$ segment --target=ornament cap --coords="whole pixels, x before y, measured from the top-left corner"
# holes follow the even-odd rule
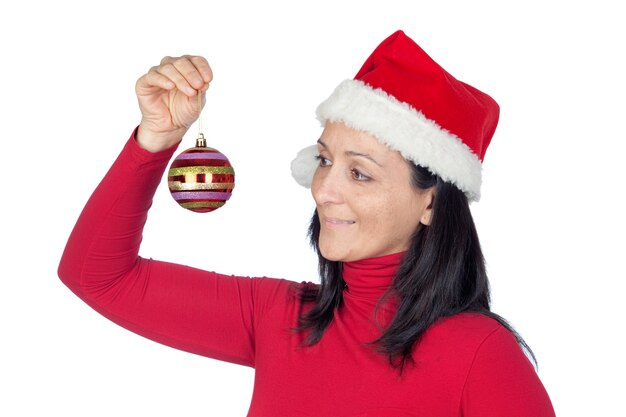
[[[204,133],[199,133],[197,138],[196,141],[196,147],[198,147],[202,148],[206,147],[206,140],[203,134]]]

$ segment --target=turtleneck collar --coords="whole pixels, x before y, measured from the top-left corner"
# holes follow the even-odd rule
[[[343,278],[347,286],[345,291],[352,296],[364,299],[369,299],[376,302],[390,286],[404,256],[405,252],[398,253],[356,261],[343,263]]]

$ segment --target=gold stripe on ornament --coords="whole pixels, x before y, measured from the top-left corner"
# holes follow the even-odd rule
[[[168,186],[170,190],[178,191],[191,190],[203,190],[226,189],[234,189],[234,183],[182,183],[178,181],[169,181]]]
[[[198,166],[189,166],[187,167],[171,168],[168,173],[168,176],[175,176],[189,174],[235,174],[233,167],[220,167]]]
[[[180,203],[181,206],[185,208],[217,208],[221,207],[226,203],[217,201],[215,202],[196,202]]]

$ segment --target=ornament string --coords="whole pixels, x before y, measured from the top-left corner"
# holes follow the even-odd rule
[[[202,119],[202,94],[201,90],[198,90],[197,96],[198,114],[198,118],[199,136],[203,134]]]
[[[197,95],[198,119],[198,136],[196,140],[196,147],[206,147],[206,141],[203,134],[202,119],[202,94],[201,90],[197,90]]]

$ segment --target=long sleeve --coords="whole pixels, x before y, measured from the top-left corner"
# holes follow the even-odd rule
[[[58,271],[60,278],[73,292],[101,314],[124,327],[156,341],[173,347],[213,358],[254,367],[254,316],[271,304],[260,293],[270,296],[284,286],[283,280],[261,279],[227,276],[179,265],[146,259],[138,256],[144,226],[153,196],[175,147],[158,153],[151,153],[140,148],[133,135],[85,206],[67,243]]]
[[[417,364],[400,377],[385,356],[368,344],[379,330],[372,320],[377,298],[357,291],[359,283],[370,288],[373,283],[380,283],[379,269],[374,262],[370,268],[343,268],[349,284],[342,307],[336,310],[333,320],[320,342],[312,346],[302,346],[304,334],[293,331],[304,306],[298,299],[298,290],[304,285],[285,280],[228,276],[180,265],[142,258],[138,255],[143,229],[154,194],[175,148],[153,154],[140,148],[132,136],[85,206],[68,241],[58,271],[63,282],[92,308],[123,327],[163,344],[205,356],[255,368],[255,388],[249,416],[312,416],[341,415],[346,416],[419,415],[457,417],[555,417],[550,401],[534,369],[509,332],[492,319],[476,313],[464,313],[443,320],[430,328],[415,352]],[[359,276],[349,277],[350,270]]]
[[[483,342],[476,353],[464,388],[461,407],[463,417],[554,417],[555,415],[550,399],[534,368],[522,351],[511,333],[500,325]]]

